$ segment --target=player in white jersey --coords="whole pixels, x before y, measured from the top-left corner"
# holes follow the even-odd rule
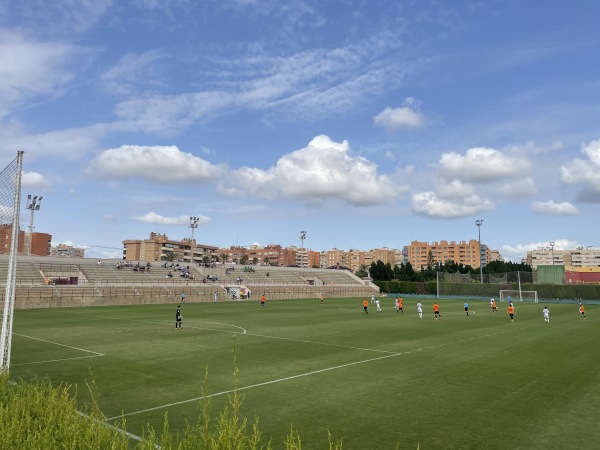
[[[375,300],[376,308],[376,312],[382,312],[382,310],[380,306],[380,300],[378,299]]]
[[[543,314],[544,320],[546,323],[549,323],[549,318],[550,312],[546,305],[543,310]]]
[[[421,318],[422,318],[423,313],[422,306],[421,302],[419,301],[418,300],[417,307],[417,311],[420,319]]]
[[[371,299],[371,303],[374,303],[375,302],[375,298],[374,294],[372,294]]]

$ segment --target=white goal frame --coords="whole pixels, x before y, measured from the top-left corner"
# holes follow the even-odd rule
[[[531,302],[538,303],[538,295],[537,291],[532,291],[510,290],[499,290],[500,298],[500,302],[504,302],[508,301],[508,297],[510,296],[512,301],[527,302]]]

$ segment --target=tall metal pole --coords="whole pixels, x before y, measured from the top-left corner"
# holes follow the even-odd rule
[[[302,257],[300,266],[303,267],[305,267],[304,262],[304,253],[305,255],[304,248],[304,241],[306,238],[306,231],[300,231],[301,248],[303,253],[302,252]]]
[[[553,267],[555,263],[554,260],[554,249],[555,243],[554,241],[550,241],[549,244],[551,248],[552,265]],[[555,273],[554,269],[552,269],[553,277],[553,284],[557,284],[555,282]]]
[[[479,252],[479,256],[480,276],[480,282],[483,284],[482,260],[481,239],[481,227],[483,223],[483,219],[481,219],[475,221],[476,225],[478,228],[478,236]]]
[[[16,273],[18,246],[20,204],[21,200],[21,189],[22,169],[23,151],[18,151],[16,161],[16,167],[15,186],[13,208],[13,216],[10,253],[5,293],[4,306],[2,316],[2,322],[0,336],[0,373],[9,371],[11,355],[12,339],[12,331],[14,304],[16,285]]]
[[[39,210],[41,205],[41,201],[43,197],[34,196],[28,195],[27,198],[27,203],[26,208],[31,211],[29,229],[29,237],[26,251],[27,255],[31,255],[31,250],[32,244],[33,234],[34,212]]]
[[[194,262],[194,257],[195,241],[194,232],[197,227],[198,229],[199,221],[199,217],[195,216],[190,216],[189,226],[191,229],[191,249],[190,262]]]

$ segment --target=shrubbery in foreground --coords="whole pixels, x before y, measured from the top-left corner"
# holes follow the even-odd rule
[[[0,374],[0,450],[57,449],[103,449],[124,450],[132,448],[130,440],[125,433],[125,420],[113,427],[106,424],[105,417],[96,404],[97,395],[94,384],[88,386],[92,395],[92,403],[80,411],[76,403],[76,395],[69,386],[53,387],[49,381],[25,382],[12,382],[7,374]],[[181,436],[175,436],[170,430],[167,415],[160,436],[151,428],[144,431],[142,439],[133,448],[141,450],[151,449],[174,450],[271,450],[271,441],[264,443],[256,420],[250,427],[246,418],[239,417],[242,396],[236,392],[232,395],[224,408],[212,419],[209,400],[201,401],[199,421],[193,425],[189,423]],[[290,450],[301,450],[301,441],[297,432],[291,427],[283,448]],[[342,450],[342,441],[334,443],[330,434],[324,447],[333,450]]]

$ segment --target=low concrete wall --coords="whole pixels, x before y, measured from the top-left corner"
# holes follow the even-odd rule
[[[168,287],[162,286],[109,287],[105,286],[95,287],[89,285],[85,287],[68,286],[17,287],[15,294],[15,309],[22,309],[60,307],[75,307],[121,305],[178,303],[181,301],[181,293],[185,294],[186,303],[213,302],[215,292],[219,301],[229,300],[226,291],[220,285],[204,286],[178,286]],[[374,289],[355,285],[347,286],[255,286],[249,285],[252,295],[252,300],[258,301],[263,292],[268,300],[285,299],[318,298],[322,295],[326,298],[333,298],[370,297]]]

